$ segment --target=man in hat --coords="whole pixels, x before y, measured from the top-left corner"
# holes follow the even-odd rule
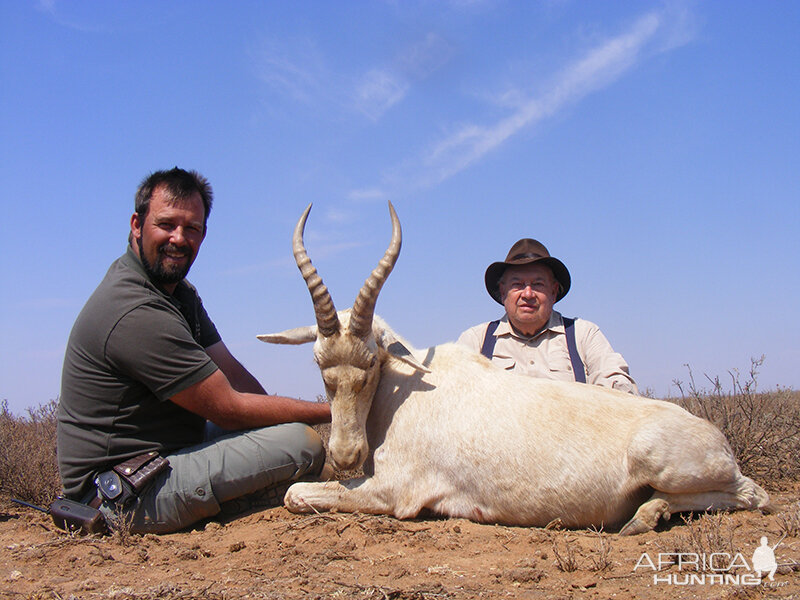
[[[638,395],[637,387],[622,356],[615,352],[596,324],[582,319],[567,319],[553,309],[554,304],[563,298],[569,291],[571,282],[569,271],[562,262],[549,254],[545,246],[536,240],[526,238],[518,241],[513,245],[504,261],[491,264],[485,274],[486,289],[494,300],[505,307],[505,315],[499,320],[481,324],[464,331],[457,342],[473,349],[508,370],[532,376],[567,381],[576,381],[609,387]]]

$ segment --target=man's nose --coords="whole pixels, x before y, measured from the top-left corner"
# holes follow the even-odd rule
[[[179,226],[172,230],[170,238],[170,242],[175,245],[184,245],[186,240],[185,235],[185,231],[183,227]]]
[[[534,291],[533,287],[529,284],[528,284],[523,287],[522,292],[522,296],[528,298],[533,297],[534,295]]]

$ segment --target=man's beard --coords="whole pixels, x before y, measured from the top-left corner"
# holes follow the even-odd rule
[[[137,239],[140,258],[145,271],[151,280],[155,283],[163,285],[175,284],[183,280],[190,270],[193,260],[191,248],[188,245],[183,247],[176,246],[172,244],[164,244],[157,249],[156,261],[155,264],[151,264],[146,257],[143,248],[143,235]],[[174,252],[176,250],[185,252],[188,258],[184,266],[177,265],[165,266],[163,256],[167,250]]]

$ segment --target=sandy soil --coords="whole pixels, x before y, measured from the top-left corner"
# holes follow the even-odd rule
[[[389,517],[352,514],[293,515],[283,508],[268,509],[225,522],[209,521],[189,531],[169,535],[76,537],[56,529],[47,515],[0,501],[0,597],[18,599],[113,598],[117,600],[267,598],[451,599],[474,598],[800,598],[800,482],[772,494],[778,508],[772,515],[750,512],[704,516],[687,523],[677,516],[652,533],[625,539],[612,533],[482,525],[459,519],[400,521]],[[755,586],[742,584],[744,575],[754,575],[747,567],[734,568],[729,575],[740,575],[739,584],[713,582],[708,573],[704,584],[675,585],[687,577],[700,575],[690,567],[666,566],[657,574],[645,563],[635,569],[644,554],[655,564],[660,553],[739,552],[749,564],[762,535],[773,545],[787,529],[786,522],[799,525],[780,544],[775,552],[780,566],[773,582]]]

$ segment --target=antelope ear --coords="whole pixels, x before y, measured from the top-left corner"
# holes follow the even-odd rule
[[[415,358],[405,345],[404,345],[392,335],[388,331],[384,330],[376,341],[381,348],[395,358],[405,363],[418,371],[425,373],[432,372]]]
[[[317,326],[307,326],[287,330],[279,333],[257,335],[257,339],[267,343],[289,345],[298,345],[316,341],[317,337]]]

